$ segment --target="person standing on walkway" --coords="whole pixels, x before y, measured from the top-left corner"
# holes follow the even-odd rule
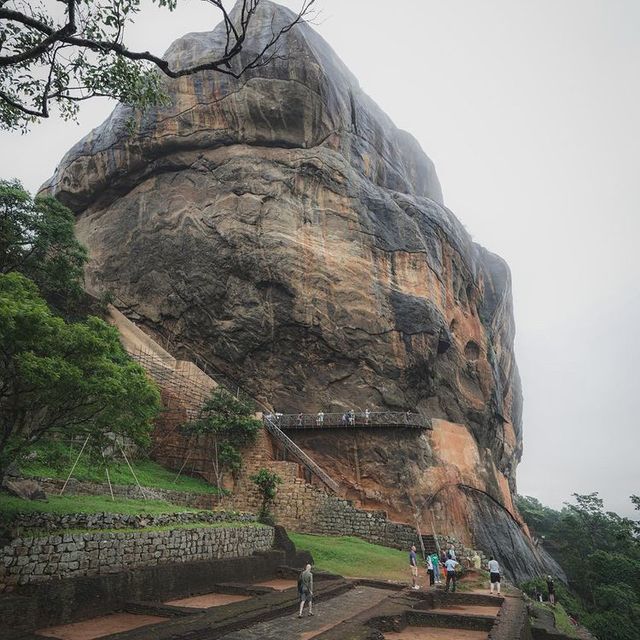
[[[323,411],[319,411],[317,414],[316,422],[317,426],[323,426],[324,420],[324,413]]]
[[[298,581],[298,588],[300,600],[300,604],[298,618],[303,618],[303,610],[305,603],[308,603],[309,612],[309,616],[313,616],[313,576],[311,570],[311,564],[307,564],[304,571],[300,575]]]
[[[446,578],[445,591],[449,592],[449,586],[452,582],[452,593],[455,593],[456,589],[456,567],[459,563],[455,560],[451,558],[448,558],[445,563],[446,574]]]
[[[500,595],[501,586],[500,581],[500,571],[499,564],[492,556],[488,563],[488,567],[490,574],[490,594],[493,595],[494,589],[494,585],[497,590],[497,595]]]
[[[429,577],[429,584],[432,588],[433,587],[435,582],[434,571],[433,561],[431,555],[428,555],[426,559],[427,569],[427,573]]]
[[[454,560],[457,560],[455,550],[452,544],[450,547],[447,554],[447,557]]]
[[[547,575],[547,582],[546,580],[547,586],[549,603],[553,606],[555,606],[555,587],[553,579],[551,575]]]
[[[418,590],[420,588],[417,584],[418,570],[416,548],[413,544],[409,553],[409,562],[412,581],[412,589]]]
[[[436,585],[441,583],[440,576],[440,563],[439,558],[437,553],[433,553],[430,557],[431,557],[434,570],[434,577]]]

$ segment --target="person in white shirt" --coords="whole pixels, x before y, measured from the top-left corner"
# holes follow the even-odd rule
[[[430,586],[434,586],[435,581],[434,576],[434,570],[433,561],[431,555],[428,555],[426,560],[427,566],[427,571],[429,578],[429,584]]]
[[[495,586],[497,590],[497,595],[499,595],[501,587],[500,582],[500,570],[498,562],[492,556],[488,563],[488,567],[490,574],[490,594],[493,595]]]
[[[455,593],[456,589],[456,567],[459,563],[451,558],[448,558],[444,563],[446,571],[446,578],[445,591],[448,592],[450,583],[452,583],[452,593]]]

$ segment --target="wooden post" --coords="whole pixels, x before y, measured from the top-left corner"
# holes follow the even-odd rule
[[[66,480],[61,490],[59,495],[63,495],[63,493],[74,471],[87,443],[89,439],[88,435],[76,459]]]

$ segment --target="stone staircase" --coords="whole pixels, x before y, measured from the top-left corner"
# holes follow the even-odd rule
[[[213,378],[191,361],[177,360],[118,310],[110,304],[107,318],[110,323],[118,329],[124,348],[147,372],[160,388],[164,409],[154,435],[154,457],[164,464],[176,469],[185,468],[202,476],[210,482],[214,480],[210,460],[205,457],[206,443],[203,437],[189,438],[179,431],[179,427],[185,422],[196,417],[202,404],[210,397],[212,390],[219,386]],[[331,492],[338,492],[338,484],[280,429],[272,420],[265,419],[265,425],[256,444],[245,455],[245,468],[234,494],[239,489],[239,503],[244,496],[247,504],[260,506],[260,500],[255,488],[248,478],[262,467],[278,473],[285,481],[305,483],[304,476],[318,481]],[[290,462],[276,462],[271,437],[294,459]]]

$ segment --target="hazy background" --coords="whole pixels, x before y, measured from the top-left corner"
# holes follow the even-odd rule
[[[640,187],[640,3],[636,0],[400,0],[317,0],[322,14],[316,27],[395,123],[413,134],[436,164],[446,202],[479,243],[504,257],[512,269],[517,332],[516,347],[525,396],[523,460],[518,473],[519,490],[557,508],[574,492],[600,491],[610,509],[632,516],[628,495],[640,492],[640,427],[638,420],[640,349],[640,261],[638,254]],[[83,105],[79,125],[52,119],[26,135],[0,133],[0,177],[17,177],[32,191],[48,178],[67,149],[107,116],[113,105],[104,99]],[[126,40],[130,46],[162,53],[175,38],[189,31],[210,30],[218,19],[212,7],[196,0],[182,0],[173,15],[148,5]],[[282,4],[300,6],[293,0]]]

